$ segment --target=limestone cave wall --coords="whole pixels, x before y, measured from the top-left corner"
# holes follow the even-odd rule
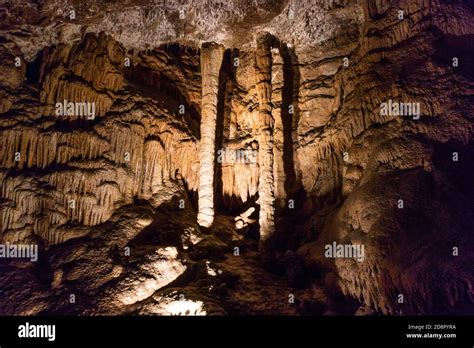
[[[474,313],[472,175],[473,171],[474,7],[470,1],[421,0],[153,1],[12,1],[0,4],[0,98],[0,241],[5,244],[39,244],[41,263],[3,262],[1,283],[7,290],[0,294],[1,314],[69,313],[188,314],[179,304],[197,314],[403,314]],[[329,258],[324,249],[333,243],[365,246],[362,263],[353,257]],[[57,103],[93,103],[96,112],[92,115],[58,115]],[[381,112],[388,102],[419,105],[419,113],[392,115]],[[71,293],[83,299],[73,308],[67,303]],[[32,292],[12,290],[19,284],[29,284]],[[297,304],[287,304],[288,293],[296,295]],[[334,305],[340,295],[345,306]]]

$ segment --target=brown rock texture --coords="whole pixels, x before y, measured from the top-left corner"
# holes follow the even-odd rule
[[[274,163],[273,152],[273,130],[274,122],[271,111],[272,111],[271,103],[272,87],[271,83],[272,71],[271,37],[264,34],[258,36],[257,41],[255,74],[256,72],[256,89],[258,104],[258,114],[256,122],[256,136],[258,140],[259,150],[259,189],[258,187],[260,210],[259,218],[260,234],[260,248],[263,250],[268,239],[274,232],[274,186],[273,167]]]
[[[214,168],[216,149],[216,136],[217,108],[219,89],[219,73],[221,68],[224,49],[222,45],[209,44],[201,46],[201,71],[202,91],[201,114],[201,125],[199,151],[199,187],[198,191],[199,195],[199,209],[197,218],[199,225],[206,227],[210,227],[214,219]]]
[[[196,149],[194,137],[182,121],[177,120],[156,103],[142,104],[140,99],[128,94],[123,85],[123,53],[115,41],[104,35],[87,35],[83,42],[71,46],[63,45],[50,53],[46,50],[40,69],[51,73],[46,76],[40,75],[38,83],[40,89],[39,103],[26,106],[16,100],[10,114],[13,118],[3,123],[5,127],[1,133],[2,155],[2,167],[6,170],[13,170],[12,174],[3,173],[2,196],[5,200],[2,211],[2,228],[4,241],[15,242],[25,241],[36,234],[50,243],[63,242],[74,234],[64,225],[70,222],[92,226],[106,221],[118,206],[132,202],[133,198],[150,199],[168,182],[175,180],[177,171],[186,179],[190,179],[191,188],[195,185],[194,163],[187,160],[186,153],[195,159]],[[86,101],[96,103],[97,117],[102,118],[107,112],[107,117],[99,122],[72,116],[66,119],[55,115],[54,103],[64,101]],[[39,172],[26,180],[22,173],[27,170]],[[101,62],[97,65],[84,63],[83,54],[91,60]],[[77,126],[75,131],[64,132],[65,128]],[[175,137],[183,139],[179,144],[174,141]],[[170,133],[170,128],[178,131]],[[111,108],[113,99],[115,109]],[[182,160],[183,165],[176,165]]]
[[[391,315],[474,314],[473,189],[474,8],[470,1],[415,0],[163,1],[13,1],[0,3],[0,243],[39,245],[39,262],[0,259],[0,314],[318,314],[374,313]],[[350,256],[328,257],[324,250],[333,243],[364,246],[363,261]],[[93,103],[94,116],[58,114],[57,103]],[[409,103],[412,113],[388,115],[382,111],[387,104]],[[290,290],[299,301],[288,307]],[[266,251],[271,251],[270,264],[262,262]],[[78,299],[72,306],[70,294]]]

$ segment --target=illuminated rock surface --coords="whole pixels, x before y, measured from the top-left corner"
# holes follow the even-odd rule
[[[271,314],[371,314],[474,313],[473,192],[473,66],[474,8],[469,1],[416,0],[206,1],[104,1],[13,1],[0,4],[0,237],[2,243],[39,243],[41,257],[35,264],[24,260],[0,260],[0,314],[137,314],[172,315]],[[239,153],[257,151],[256,161],[216,161],[212,169],[213,219],[204,230],[197,223],[201,157],[212,159],[222,149]],[[212,109],[216,111],[214,149],[199,154],[205,110],[202,44],[220,47],[212,62]],[[365,245],[364,261],[325,257],[324,247],[333,242]],[[66,102],[95,104],[95,118],[56,115],[56,103]],[[381,116],[380,105],[389,101],[420,103],[420,115]],[[259,238],[273,249],[264,267],[258,249]]]

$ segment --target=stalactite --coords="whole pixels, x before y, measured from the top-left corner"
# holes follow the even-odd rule
[[[201,136],[199,154],[200,165],[199,172],[199,188],[198,192],[199,196],[199,210],[197,220],[199,224],[204,227],[210,227],[214,219],[214,172],[215,150],[216,126],[219,77],[219,72],[221,67],[224,51],[224,46],[213,43],[202,45],[201,52],[202,97]]]
[[[271,95],[272,91],[271,80],[272,61],[271,46],[271,38],[268,34],[264,34],[257,37],[256,60],[256,64],[255,68],[257,97],[259,102],[257,124],[257,137],[259,145],[259,186],[258,190],[259,194],[260,208],[259,222],[260,226],[260,250],[264,250],[268,239],[273,233],[275,229],[274,224],[274,199],[273,156],[273,122],[271,102]]]

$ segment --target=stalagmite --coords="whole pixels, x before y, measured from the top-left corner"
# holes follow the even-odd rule
[[[199,225],[206,227],[210,227],[214,219],[214,171],[215,147],[217,110],[219,79],[219,74],[222,62],[224,51],[224,46],[213,43],[203,44],[201,51],[201,67],[202,89],[202,99],[201,136],[199,154],[200,165],[199,172],[199,187],[198,191],[199,197],[199,210],[197,220]]]
[[[259,222],[260,226],[260,250],[265,248],[267,239],[272,235],[275,229],[274,224],[274,189],[273,166],[273,122],[271,102],[271,95],[272,91],[271,80],[272,61],[271,60],[271,38],[268,34],[264,34],[257,37],[256,60],[255,72],[256,74],[256,84],[257,96],[259,105],[258,109],[257,126],[257,137],[259,145],[259,186],[258,190],[259,194],[260,206]]]
[[[274,161],[273,165],[275,206],[276,204],[282,209],[285,205],[287,196],[286,193],[285,184],[286,180],[284,151],[285,143],[285,136],[283,122],[283,118],[290,116],[287,110],[283,110],[288,108],[287,101],[284,101],[284,88],[289,88],[285,85],[284,76],[283,59],[278,49],[273,48],[272,53],[272,107],[272,116],[274,121],[273,134],[273,151]]]

